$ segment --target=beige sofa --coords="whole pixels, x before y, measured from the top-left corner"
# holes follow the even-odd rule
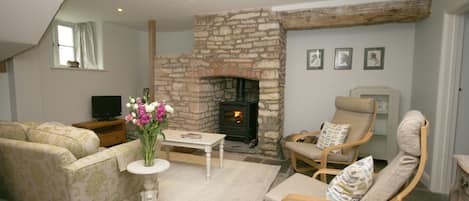
[[[103,150],[99,149],[99,139],[92,131],[65,126],[59,123],[46,123],[40,124],[34,123],[0,122],[0,198],[12,201],[20,201],[24,200],[35,201],[104,201],[139,200],[139,192],[143,190],[143,178],[129,173],[125,170],[126,163],[139,159],[140,155],[140,142],[132,141]]]

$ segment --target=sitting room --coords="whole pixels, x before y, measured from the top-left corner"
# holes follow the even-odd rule
[[[469,98],[464,89],[469,87],[469,0],[250,0],[228,1],[204,0],[171,1],[51,0],[45,1],[7,0],[0,3],[0,115],[0,201],[79,201],[123,200],[162,201],[283,201],[401,200],[456,201],[469,200],[469,149],[468,143]]]

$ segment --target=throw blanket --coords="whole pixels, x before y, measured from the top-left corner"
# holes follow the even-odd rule
[[[130,146],[114,146],[110,148],[109,148],[115,155],[118,163],[119,171],[125,171],[128,164],[134,161],[143,159],[142,158],[141,149],[141,145],[139,140],[133,140],[135,141],[128,142]]]

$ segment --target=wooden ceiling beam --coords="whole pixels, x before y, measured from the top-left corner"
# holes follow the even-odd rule
[[[283,11],[277,12],[284,28],[288,30],[315,29],[319,28],[342,27],[361,25],[366,25],[399,22],[414,22],[428,17],[431,13],[431,0],[391,0],[391,1],[367,3],[365,4],[347,5],[334,7],[316,8],[301,10]]]

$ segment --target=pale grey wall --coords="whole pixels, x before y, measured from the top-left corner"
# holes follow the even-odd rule
[[[7,72],[5,73],[0,73],[0,120],[5,120],[7,121],[11,120],[11,111],[9,83],[9,73]]]
[[[191,30],[186,30],[188,31],[174,32],[157,32],[156,41],[157,50],[156,51],[158,56],[163,55],[172,55],[187,54],[191,54],[193,47],[193,31]]]
[[[399,90],[401,94],[401,115],[410,108],[410,96],[414,47],[414,24],[392,24],[367,26],[301,31],[287,31],[287,54],[286,71],[284,136],[303,130],[316,130],[324,120],[330,120],[335,110],[334,102],[335,96],[347,96],[352,88],[359,86],[387,86]],[[385,47],[385,62],[384,70],[363,70],[364,60],[364,47],[381,47]],[[352,70],[333,70],[334,48],[353,47],[353,63]],[[325,48],[324,65],[324,70],[306,70],[306,49]]]
[[[38,46],[13,58],[16,101],[16,111],[17,119],[21,121],[58,121],[66,123],[73,123],[91,119],[91,95],[121,95],[125,101],[127,96],[141,95],[142,84],[140,80],[142,56],[140,42],[142,36],[141,32],[126,27],[108,23],[104,23],[102,29],[103,35],[103,60],[104,72],[72,70],[62,70],[50,69],[53,65],[52,40],[51,34],[47,34]],[[123,107],[123,113],[127,112]]]

